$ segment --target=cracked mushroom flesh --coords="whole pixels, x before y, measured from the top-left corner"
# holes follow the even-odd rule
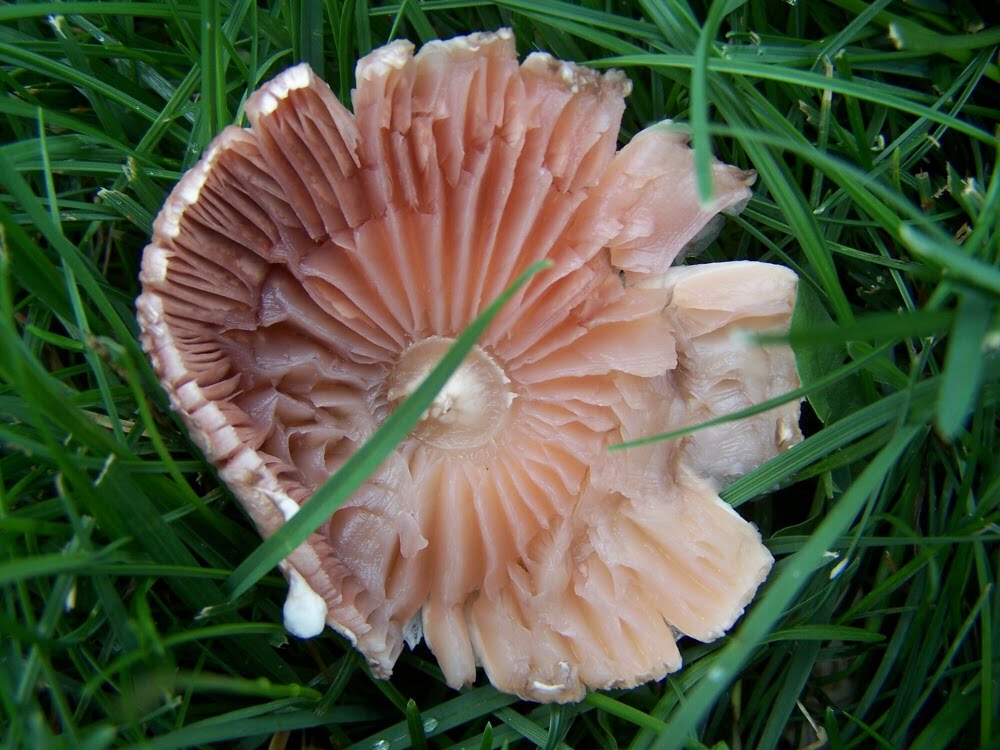
[[[291,587],[284,616],[289,631],[306,638],[330,626],[353,642],[380,676],[389,676],[404,644],[425,639],[452,687],[471,683],[480,664],[497,688],[537,701],[572,701],[591,689],[637,685],[680,668],[679,635],[714,641],[737,620],[773,563],[756,529],[717,497],[718,488],[800,439],[797,403],[678,439],[610,453],[607,447],[713,418],[782,394],[798,385],[790,350],[752,346],[739,332],[787,327],[797,280],[786,268],[748,261],[671,268],[678,255],[713,232],[719,212],[736,211],[749,199],[753,174],[715,162],[713,202],[698,206],[691,152],[684,137],[664,124],[647,129],[616,151],[619,124],[630,83],[621,72],[598,73],[536,52],[519,64],[509,30],[426,44],[415,56],[410,42],[396,41],[359,61],[352,114],[305,64],[289,69],[262,87],[245,103],[250,128],[227,127],[171,192],[145,252],[138,308],[145,346],[174,406],[264,536],[273,533],[366,440],[433,367],[460,331],[534,261],[553,261],[507,304],[410,434],[359,491],[282,564]]]

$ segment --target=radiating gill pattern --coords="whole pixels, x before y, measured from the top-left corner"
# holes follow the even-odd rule
[[[589,688],[635,685],[680,667],[677,633],[712,641],[733,624],[772,564],[757,531],[717,498],[720,482],[750,469],[798,439],[797,403],[701,436],[609,454],[609,444],[653,435],[771,398],[797,384],[788,349],[761,350],[730,334],[736,330],[786,327],[795,293],[795,275],[775,266],[742,262],[671,270],[671,262],[692,243],[703,244],[718,212],[738,210],[748,199],[752,173],[714,164],[715,201],[699,207],[687,139],[667,126],[649,128],[616,152],[619,125],[630,84],[620,71],[603,74],[535,53],[519,65],[511,33],[504,31],[427,44],[415,55],[409,42],[395,41],[359,62],[352,115],[306,65],[286,70],[246,101],[250,129],[227,128],[170,195],[144,259],[139,315],[145,344],[175,406],[265,536],[283,524],[288,501],[301,504],[366,441],[465,327],[535,260],[553,261],[505,306],[415,430],[351,499],[285,563],[299,595],[306,584],[328,603],[327,623],[353,641],[381,676],[389,675],[416,618],[450,685],[471,683],[480,664],[497,687],[541,702],[577,700]]]

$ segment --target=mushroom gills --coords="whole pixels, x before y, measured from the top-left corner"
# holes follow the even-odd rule
[[[552,261],[507,302],[413,430],[344,504],[280,565],[290,585],[283,613],[288,632],[312,638],[329,625],[362,652],[376,675],[388,678],[403,648],[425,639],[452,688],[473,682],[479,665],[497,688],[540,702],[580,700],[588,689],[632,686],[680,669],[679,635],[710,641],[733,626],[773,562],[756,529],[718,498],[719,487],[799,441],[798,402],[681,438],[614,452],[608,446],[665,433],[767,400],[798,386],[791,350],[750,345],[735,332],[786,329],[794,302],[796,277],[784,268],[749,262],[678,267],[673,263],[717,230],[720,214],[737,212],[749,199],[754,173],[716,162],[711,166],[715,200],[700,205],[688,138],[668,123],[645,129],[617,151],[618,131],[630,82],[620,71],[598,72],[536,52],[519,64],[512,32],[503,30],[415,47],[399,39],[358,62],[352,114],[305,64],[289,69],[248,97],[249,129],[226,128],[168,197],[143,260],[138,312],[144,346],[173,406],[264,537],[277,531],[375,432],[424,379],[459,334],[532,262]]]

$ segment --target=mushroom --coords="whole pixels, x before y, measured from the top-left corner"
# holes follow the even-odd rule
[[[362,488],[282,564],[291,588],[284,612],[287,630],[305,639],[330,626],[362,651],[377,676],[388,677],[403,647],[425,639],[452,688],[472,683],[480,664],[497,688],[540,702],[579,700],[587,689],[634,686],[680,668],[679,636],[708,641],[719,638],[738,618],[773,564],[758,532],[717,496],[720,487],[798,440],[798,403],[673,440],[610,453],[607,447],[716,417],[780,394],[798,385],[790,350],[755,346],[739,330],[780,330],[789,324],[797,277],[779,266],[747,262],[671,267],[675,259],[717,229],[717,214],[741,209],[755,175],[715,162],[713,201],[699,206],[688,139],[668,125],[652,126],[615,151],[629,81],[620,71],[598,72],[534,52],[519,65],[509,29],[424,44],[395,41],[358,62],[353,116],[306,64],[290,68],[255,92],[245,104],[251,128],[227,127],[176,186],[158,217],[143,260],[138,311],[143,343],[174,407],[264,536],[277,530],[421,382],[461,330],[529,265],[545,257],[553,262],[506,305],[414,429]]]

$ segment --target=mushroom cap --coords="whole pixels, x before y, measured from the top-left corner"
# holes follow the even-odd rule
[[[682,665],[675,640],[682,634],[707,642],[720,637],[740,615],[773,563],[757,531],[718,497],[719,486],[799,440],[797,403],[685,437],[612,453],[607,446],[697,423],[779,395],[798,384],[788,348],[761,348],[734,332],[788,327],[797,277],[782,267],[745,261],[672,268],[673,261],[716,229],[718,213],[738,210],[749,198],[753,174],[716,162],[714,201],[698,205],[691,151],[684,136],[664,124],[644,130],[616,152],[618,129],[630,83],[620,71],[600,73],[535,52],[519,64],[510,30],[426,43],[416,56],[409,41],[395,41],[358,62],[352,115],[306,64],[288,69],[253,94],[245,105],[251,128],[226,127],[168,197],[143,258],[138,313],[145,348],[177,412],[265,537],[281,526],[417,386],[459,332],[533,262],[553,261],[505,306],[413,431],[353,497],[281,564],[291,586],[284,619],[290,632],[308,638],[330,626],[353,642],[379,676],[388,676],[404,644],[426,639],[451,687],[471,683],[480,664],[497,688],[540,702],[580,700],[587,688],[625,687],[661,677]]]

